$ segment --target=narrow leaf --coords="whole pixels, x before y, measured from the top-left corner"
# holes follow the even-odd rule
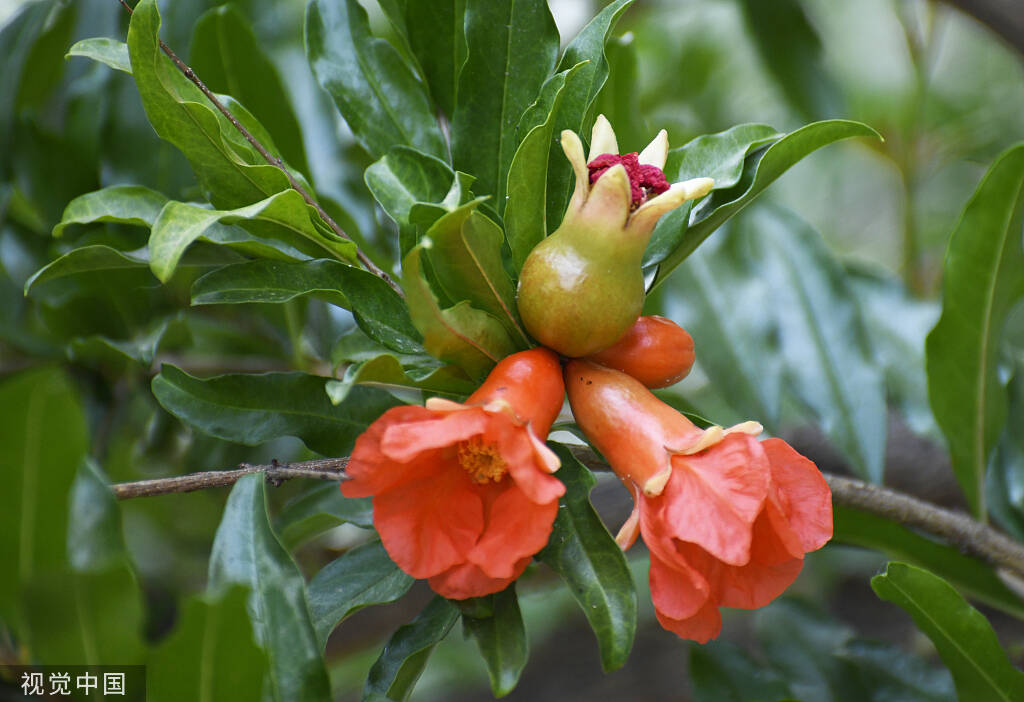
[[[1007,393],[998,375],[999,344],[1006,317],[1017,301],[1024,297],[1024,253],[1021,234],[1024,209],[1024,143],[1008,150],[996,159],[966,206],[948,244],[944,269],[942,316],[926,340],[926,363],[930,401],[934,414],[948,441],[955,474],[974,513],[984,518],[986,509],[983,486],[990,455],[1006,420]]]
[[[308,5],[306,21],[306,46],[308,59],[319,84],[329,93],[354,134],[373,157],[381,157],[394,145],[406,145],[441,158],[447,157],[444,141],[423,86],[395,49],[385,41],[372,36],[366,12],[356,0],[315,0]]]
[[[945,581],[925,570],[899,562],[890,562],[884,574],[873,577],[870,584],[880,598],[899,606],[911,615],[919,629],[931,639],[953,677],[960,700],[998,700],[1008,702],[1024,699],[1024,674],[1010,663],[991,626],[982,614],[972,607]]]
[[[261,474],[243,476],[232,488],[214,542],[209,565],[209,592],[216,596],[235,584],[249,588],[248,609],[256,640],[266,652],[269,664],[269,686],[273,699],[280,702],[291,700],[330,700],[330,690],[322,653],[311,621],[304,580],[297,566],[271,529],[266,508],[265,483]]]
[[[383,280],[361,269],[334,260],[323,259],[314,261],[292,262],[261,260],[229,265],[212,271],[196,281],[192,288],[192,304],[283,303],[307,295],[319,298],[346,309],[350,309],[362,329],[372,338],[390,348],[411,353],[422,351],[419,334],[413,325],[404,302]]]
[[[786,311],[777,315],[785,365],[795,393],[819,418],[825,432],[849,460],[858,474],[874,482],[880,482],[883,474],[887,425],[887,408],[883,375],[868,344],[866,329],[857,303],[843,271],[817,233],[795,216],[780,210],[762,209],[755,212],[750,225],[774,293],[773,308]]]
[[[504,237],[500,227],[476,209],[479,201],[475,200],[438,219],[426,234],[432,244],[428,252],[428,257],[443,289],[451,300],[468,300],[473,306],[490,314],[501,322],[510,335],[526,346],[530,343],[517,321],[515,290],[501,260],[501,248]]]
[[[133,269],[140,270],[148,267],[148,261],[103,245],[90,245],[73,249],[45,266],[30,277],[25,283],[25,294],[27,295],[42,284],[82,273]],[[148,280],[153,281],[152,277],[147,275]]]
[[[164,195],[143,186],[125,185],[112,186],[77,197],[66,206],[61,221],[53,228],[53,236],[60,237],[68,226],[75,224],[86,224],[100,222],[111,222],[151,227],[168,199]]]
[[[380,541],[376,540],[352,549],[325,566],[314,576],[309,585],[310,608],[318,639],[322,647],[336,626],[349,616],[367,606],[390,603],[399,599],[407,592],[415,580],[400,570],[389,557]]]
[[[633,644],[637,620],[637,597],[632,577],[623,554],[590,503],[589,494],[596,482],[589,470],[576,460],[567,447],[552,442],[552,447],[561,459],[561,467],[556,474],[567,488],[548,544],[538,557],[561,576],[586,616],[598,640],[603,669],[607,672],[617,669],[625,663]]]
[[[545,0],[466,0],[465,24],[468,55],[460,75],[452,126],[452,156],[455,167],[477,177],[477,193],[494,195],[498,213],[504,210],[505,180],[520,136],[516,136],[516,127],[524,111],[537,97],[543,83],[555,66],[559,40],[557,29]]]
[[[518,131],[523,136],[511,163],[507,181],[508,200],[504,214],[505,234],[511,250],[516,270],[520,269],[528,254],[547,235],[549,219],[560,219],[562,212],[547,213],[547,184],[549,159],[554,138],[555,119],[568,83],[576,77],[587,64],[583,63],[555,75],[545,83],[539,97],[523,116]]]
[[[492,691],[495,697],[505,696],[514,689],[528,660],[528,642],[514,584],[491,597],[492,603],[490,616],[479,618],[463,613],[463,625],[467,634],[475,639],[481,654],[487,666]]]
[[[556,136],[566,129],[576,132],[583,138],[589,138],[589,134],[583,134],[586,118],[608,78],[609,70],[605,52],[605,47],[622,13],[632,4],[632,0],[614,0],[585,25],[568,45],[559,62],[557,71],[566,71],[581,63],[586,62],[568,86],[563,101],[558,110],[553,131]],[[573,185],[572,170],[557,141],[553,141],[548,163],[546,212],[548,213],[547,230],[552,232],[566,208]]]
[[[153,393],[164,408],[184,422],[212,436],[247,445],[254,445],[283,436],[296,436],[311,449],[325,455],[346,455],[351,449],[357,436],[387,409],[399,403],[389,394],[375,388],[354,387],[345,402],[336,406],[329,402],[323,386],[327,379],[302,373],[233,374],[204,379],[195,378],[170,365],[165,365],[152,382]]]
[[[229,94],[246,106],[253,116],[264,125],[281,151],[284,160],[304,173],[309,173],[300,127],[277,69],[265,52],[241,11],[233,5],[223,5],[207,11],[195,22],[190,51],[190,65],[212,91]]]
[[[358,527],[369,529],[373,527],[371,498],[346,498],[334,483],[325,483],[312,486],[303,493],[288,501],[281,510],[275,523],[275,528],[286,548],[291,550],[304,542],[309,538],[344,523],[352,524]]]
[[[495,318],[463,301],[448,309],[441,309],[437,298],[424,277],[421,267],[421,253],[429,243],[429,239],[411,251],[403,262],[403,280],[411,317],[424,338],[424,347],[434,357],[462,368],[474,378],[482,377],[501,359],[515,351],[515,347],[501,323]]]
[[[387,643],[380,656],[371,668],[363,692],[363,699],[367,700],[376,695],[398,702],[408,700],[435,646],[445,638],[459,616],[459,610],[446,599],[436,595],[412,622],[399,628]]]
[[[134,78],[148,118],[158,135],[178,148],[188,159],[215,207],[235,208],[265,199],[290,187],[287,177],[277,168],[266,163],[224,116],[214,110],[205,97],[171,62],[159,46],[160,17],[155,0],[141,0],[134,8],[128,33],[128,44]],[[239,120],[273,153],[276,149],[266,132],[248,112],[234,101],[228,104]]]
[[[435,103],[449,118],[453,115],[458,76],[466,55],[464,25],[465,0],[405,0],[404,17],[410,48],[422,68]]]
[[[131,74],[131,68],[128,47],[126,43],[110,38],[98,37],[78,41],[67,50],[66,58],[76,56],[89,58],[107,65],[116,70]]]
[[[880,138],[877,132],[862,123],[842,120],[832,120],[809,124],[788,134],[765,149],[750,155],[744,163],[743,174],[736,184],[726,189],[713,191],[694,211],[688,229],[680,239],[680,244],[661,262],[653,287],[659,284],[716,229],[755,198],[772,182],[793,165],[819,148],[843,139],[860,136]],[[677,173],[665,172],[671,182],[677,182]]]
[[[893,558],[927,569],[946,580],[971,597],[1024,620],[1024,601],[1006,586],[993,567],[977,559],[964,555],[957,547],[944,544],[923,536],[899,524],[865,512],[835,504],[833,508],[834,530],[833,542],[873,549]]]
[[[256,645],[246,609],[247,594],[245,588],[235,587],[217,597],[191,597],[186,601],[174,632],[151,652],[146,669],[149,702],[179,702],[183,700],[216,700],[220,702],[249,702],[261,698],[264,677],[268,672],[267,654]]]

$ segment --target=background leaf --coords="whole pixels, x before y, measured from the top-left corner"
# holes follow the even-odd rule
[[[78,41],[68,49],[66,57],[86,57],[105,64],[114,69],[131,74],[131,67],[127,43],[104,37],[98,37]]]
[[[371,498],[347,498],[341,493],[336,484],[326,483],[312,486],[299,495],[288,501],[282,508],[275,523],[275,529],[287,549],[293,549],[312,536],[344,523],[368,529],[373,527]]]
[[[891,562],[884,573],[873,577],[870,584],[880,598],[898,605],[910,614],[919,628],[929,636],[952,674],[960,700],[979,699],[1012,701],[1021,698],[1024,693],[1024,675],[1009,662],[987,620],[942,579],[924,570],[898,562]]]
[[[556,475],[568,488],[559,510],[548,545],[537,556],[561,576],[586,616],[597,637],[603,669],[607,672],[617,669],[625,663],[633,644],[637,618],[637,599],[632,577],[623,554],[590,503],[589,494],[596,482],[592,474],[573,455],[567,447],[553,442],[552,447],[558,455],[562,464]]]
[[[408,700],[416,683],[421,675],[429,657],[436,645],[445,638],[457,619],[460,611],[447,600],[436,595],[413,621],[399,628],[386,644],[381,654],[370,670],[363,693],[363,700],[372,699],[375,694],[399,702]]]
[[[983,486],[990,453],[1006,420],[1007,396],[998,375],[999,344],[1006,316],[1015,303],[1024,296],[1024,253],[1022,249],[1021,226],[1024,209],[1024,143],[1005,152],[994,162],[966,206],[950,238],[945,260],[942,315],[925,343],[929,393],[934,416],[947,437],[955,474],[974,513],[983,518],[986,513]]]
[[[322,655],[311,620],[304,581],[297,567],[272,530],[267,515],[263,475],[254,474],[242,477],[232,489],[216,534],[210,559],[209,586],[210,593],[223,593],[234,584],[249,588],[248,609],[256,639],[267,654],[269,665],[269,685],[273,699],[282,701],[298,699],[316,701],[330,699],[329,684]]]
[[[322,568],[310,582],[309,587],[310,608],[318,639],[322,647],[336,626],[354,613],[367,606],[393,602],[404,596],[415,580],[400,570],[389,557],[380,541],[375,540],[352,549]]]
[[[460,75],[451,130],[453,164],[456,168],[476,176],[477,193],[493,195],[496,208],[500,214],[505,208],[506,177],[517,145],[523,135],[516,135],[516,128],[523,113],[536,98],[544,81],[555,66],[559,36],[545,0],[466,0],[465,27],[468,54]]]
[[[514,689],[528,660],[528,642],[514,584],[490,597],[491,610],[489,616],[475,617],[463,612],[462,622],[467,635],[475,639],[486,664],[493,694],[497,697],[505,696]]]
[[[331,404],[324,389],[326,379],[302,373],[270,373],[259,375],[237,374],[198,379],[166,363],[152,382],[153,394],[165,409],[183,421],[213,436],[243,444],[253,445],[283,436],[297,436],[311,449],[327,456],[343,456],[349,453],[357,436],[387,409],[400,403],[385,391],[362,387],[353,388],[345,402],[336,406]]]
[[[246,608],[247,593],[244,588],[236,587],[228,590],[219,597],[193,597],[186,601],[179,621],[173,633],[150,653],[147,663],[147,695],[150,702],[173,702],[186,699],[247,702],[261,698],[264,676],[269,672],[266,653],[255,644]]]
[[[385,41],[371,35],[366,11],[354,0],[316,0],[308,5],[306,21],[306,50],[310,65],[320,85],[333,97],[338,109],[360,142],[372,156],[379,158],[395,145],[406,145],[440,158],[447,158],[446,148],[423,86],[395,49]]]

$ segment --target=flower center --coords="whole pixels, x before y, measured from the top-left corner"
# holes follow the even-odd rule
[[[611,167],[618,164],[623,164],[629,178],[631,190],[631,209],[637,209],[649,196],[663,193],[670,187],[662,170],[654,165],[640,164],[638,160],[638,154],[634,152],[621,155],[611,154],[603,154],[598,156],[588,164],[591,185]]]
[[[479,437],[473,437],[465,441],[459,442],[457,446],[457,455],[460,466],[468,472],[475,483],[480,484],[485,484],[489,481],[499,482],[507,472],[507,465],[494,443],[486,443]]]

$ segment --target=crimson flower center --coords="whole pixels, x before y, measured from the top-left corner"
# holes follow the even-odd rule
[[[496,445],[490,442],[484,442],[479,436],[457,443],[457,455],[460,466],[469,473],[473,481],[478,484],[485,484],[490,481],[499,482],[508,471],[507,465]]]
[[[592,184],[611,167],[620,164],[624,167],[629,178],[631,193],[631,210],[640,206],[649,196],[661,194],[670,188],[669,184],[662,170],[656,166],[648,164],[640,164],[638,160],[638,154],[634,152],[621,155],[613,154],[602,154],[593,159],[588,165],[590,183]]]

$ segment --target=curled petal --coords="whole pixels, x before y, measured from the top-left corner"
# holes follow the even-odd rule
[[[404,462],[409,460],[418,453],[426,450],[452,446],[457,443],[483,433],[488,423],[488,417],[481,408],[466,408],[465,411],[451,413],[440,418],[392,425],[386,429],[380,443],[382,452],[394,461]]]
[[[717,606],[709,601],[699,610],[691,616],[683,619],[674,619],[667,616],[656,608],[656,616],[662,627],[682,638],[692,640],[698,643],[703,644],[717,637],[721,631],[722,623],[721,616]]]
[[[539,464],[536,460],[536,448],[526,429],[521,427],[514,427],[506,423],[492,423],[484,436],[485,440],[496,443],[516,486],[532,501],[538,504],[555,501],[564,494],[564,484],[548,472],[546,464]]]
[[[721,562],[699,547],[689,544],[679,544],[679,551],[686,560],[707,579],[710,589],[710,599],[720,606],[751,609],[765,606],[777,597],[796,579],[802,568],[803,558],[792,558],[778,563],[766,564],[753,560],[743,566],[734,566]]]
[[[515,564],[512,576],[507,578],[493,578],[487,575],[476,565],[472,563],[465,563],[457,565],[435,576],[429,578],[428,583],[434,591],[449,599],[461,600],[475,597],[479,597],[501,591],[514,580],[520,576],[530,562],[530,557],[525,557]]]
[[[375,496],[373,501],[375,526],[390,557],[404,571],[416,578],[431,577],[465,560],[466,556],[475,545],[484,529],[484,510],[483,501],[468,474],[456,466],[429,478],[407,484]]]
[[[672,460],[674,471],[663,494],[650,500],[656,519],[664,524],[675,538],[700,545],[716,557],[728,563],[741,566],[750,559],[751,528],[768,494],[770,476],[767,458],[756,440],[746,435],[730,434],[709,450],[693,456],[674,456]]]
[[[349,480],[341,484],[341,492],[348,497],[362,497],[371,496],[411,481],[417,480],[437,472],[440,464],[433,452],[425,452],[403,466],[403,470],[392,470],[394,461],[381,451],[381,440],[389,427],[405,423],[432,419],[433,415],[424,408],[412,406],[390,408],[358,438],[346,469]]]
[[[518,563],[523,558],[528,558],[542,549],[547,544],[558,508],[557,499],[541,504],[532,501],[518,488],[513,486],[502,491],[488,508],[484,532],[474,548],[468,552],[468,560],[478,566],[488,577],[501,578],[512,577]]]
[[[761,442],[770,463],[773,483],[777,492],[782,512],[799,539],[804,553],[821,548],[833,535],[833,522],[831,492],[826,482],[814,463],[797,452],[783,440],[773,438]]]

